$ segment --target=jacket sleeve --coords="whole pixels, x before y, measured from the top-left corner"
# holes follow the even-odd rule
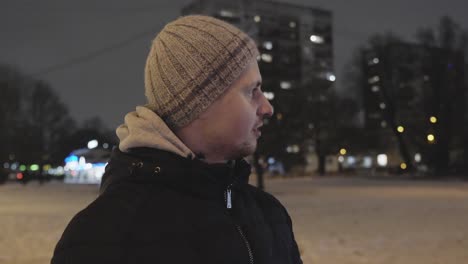
[[[292,255],[292,263],[297,264],[303,264],[300,254],[300,253],[294,234],[293,230],[291,217],[289,215],[286,209],[283,206],[286,215],[287,215],[289,229],[291,233],[292,241],[291,249]]]
[[[291,237],[289,248],[291,255],[291,261],[290,263],[298,264],[302,264],[303,263],[301,259],[300,252],[294,235],[292,221],[290,216],[286,209],[278,199],[277,199],[272,195],[266,192],[262,191],[261,192],[264,196],[269,198],[267,199],[275,205],[271,207],[273,207],[277,209],[280,214],[282,219],[287,226],[287,231],[285,228],[284,232],[288,232],[289,234],[290,239]]]

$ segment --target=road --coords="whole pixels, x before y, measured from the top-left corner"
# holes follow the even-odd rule
[[[435,264],[450,263],[461,264],[468,263],[468,182],[446,181],[399,180],[388,178],[371,179],[359,178],[331,177],[332,178],[319,178],[267,179],[265,183],[267,190],[275,195],[288,209],[294,223],[294,230],[305,264],[313,263],[328,264],[359,264],[363,263],[384,264]],[[41,185],[33,182],[25,186],[13,183],[0,186],[0,264],[38,264],[49,263],[53,248],[71,217],[97,196],[97,186],[89,185],[66,185],[58,182]]]

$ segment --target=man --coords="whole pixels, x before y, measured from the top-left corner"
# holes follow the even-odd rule
[[[52,264],[71,263],[224,263],[293,264],[302,263],[292,230],[291,220],[286,210],[274,197],[248,184],[250,167],[242,158],[255,152],[263,120],[273,114],[272,107],[261,91],[261,77],[256,60],[258,52],[254,41],[237,28],[214,18],[203,16],[186,16],[167,24],[153,42],[145,67],[145,94],[149,103],[126,115],[124,124],[118,128],[119,146],[113,153],[103,178],[100,196],[71,220],[54,252]]]

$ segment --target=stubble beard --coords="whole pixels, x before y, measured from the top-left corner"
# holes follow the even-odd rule
[[[233,149],[233,151],[226,156],[227,160],[234,160],[244,158],[254,153],[257,147],[257,142],[256,140],[252,142],[245,142]]]
[[[221,138],[218,142],[218,144],[213,144],[210,153],[216,153],[215,156],[220,157],[226,161],[231,160],[235,160],[239,159],[244,158],[254,153],[257,147],[258,142],[258,138],[249,138],[241,143],[233,144],[226,144]]]

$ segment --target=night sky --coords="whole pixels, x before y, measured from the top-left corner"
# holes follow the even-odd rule
[[[39,1],[13,0],[8,1],[0,0],[0,63],[14,65],[24,72],[49,82],[68,106],[73,117],[79,122],[94,116],[100,116],[109,128],[113,128],[122,122],[125,113],[133,110],[135,106],[144,103],[143,69],[146,57],[152,39],[165,24],[180,15],[180,9],[187,4],[189,0],[154,1],[144,0],[129,1],[119,0],[83,0],[77,1],[43,0]],[[332,10],[334,18],[334,36],[335,70],[338,78],[337,89],[346,92],[339,80],[346,63],[357,46],[364,43],[372,33],[391,31],[411,41],[417,29],[424,26],[435,27],[441,15],[449,15],[464,28],[468,30],[468,0],[395,0],[389,1],[367,0],[323,0],[319,1],[291,0],[287,2]]]

